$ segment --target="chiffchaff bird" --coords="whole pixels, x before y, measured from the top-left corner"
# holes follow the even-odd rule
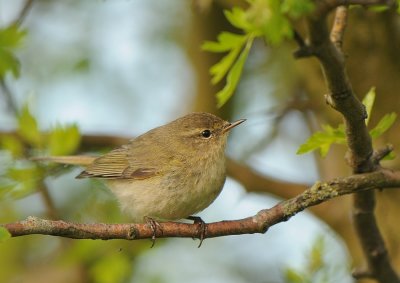
[[[69,156],[37,158],[67,164],[83,165],[87,168],[76,177],[79,178],[96,178],[103,179],[120,203],[122,210],[128,214],[134,222],[143,222],[149,219],[160,220],[172,220],[185,219],[200,220],[192,215],[206,208],[214,201],[221,191],[226,178],[225,157],[225,150],[228,134],[231,129],[245,121],[244,119],[231,123],[209,113],[191,113],[167,124],[153,129],[133,139],[127,144],[113,150],[99,157],[79,156]]]

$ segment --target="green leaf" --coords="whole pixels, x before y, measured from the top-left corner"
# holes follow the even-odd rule
[[[392,151],[381,160],[394,160],[396,158],[396,154]]]
[[[15,159],[22,156],[24,151],[24,147],[21,141],[17,138],[13,136],[3,136],[0,141],[1,148],[2,148],[9,151]]]
[[[20,74],[20,65],[19,61],[11,51],[4,49],[0,48],[0,78],[4,78],[5,74],[10,71],[14,76],[16,78],[18,78]]]
[[[85,72],[89,70],[90,68],[91,63],[89,59],[88,58],[84,58],[75,63],[74,68],[75,71]]]
[[[290,268],[287,268],[285,271],[285,281],[291,283],[303,283],[305,282],[302,274],[294,269]]]
[[[313,2],[309,0],[284,0],[282,4],[281,5],[281,11],[286,14],[295,19],[297,19],[304,15],[311,13],[314,10],[315,6]]]
[[[0,30],[0,48],[6,48],[10,49],[17,48],[21,44],[23,39],[26,35],[27,34],[26,30],[20,30],[18,25],[12,25],[5,28],[1,29]]]
[[[397,117],[397,114],[393,112],[392,113],[386,114],[370,132],[369,132],[372,138],[376,138],[380,136],[385,132],[392,126],[395,121]]]
[[[241,50],[241,46],[239,46],[233,49],[217,63],[211,67],[210,72],[213,76],[212,81],[211,79],[212,84],[216,84],[222,80],[222,79],[227,73],[234,63],[238,56]]]
[[[218,53],[219,52],[227,52],[239,46],[243,46],[246,40],[247,39],[245,35],[241,35],[235,34],[228,32],[223,32],[218,35],[217,42],[208,41],[204,42],[202,46],[201,45],[202,50],[204,50]]]
[[[12,189],[9,194],[12,198],[17,199],[22,198],[34,192],[37,188],[38,182],[42,177],[42,171],[38,167],[34,166],[25,167],[21,168],[13,167],[9,168],[6,175],[10,181],[10,186],[12,186]]]
[[[234,8],[230,11],[228,10],[224,10],[224,12],[225,16],[230,23],[235,27],[239,29],[241,29],[247,32],[253,31],[255,27],[249,22],[247,14],[242,8],[238,7],[232,7]]]
[[[227,81],[225,87],[220,91],[216,94],[217,100],[217,107],[222,107],[229,99],[233,94],[239,81],[243,68],[245,62],[247,58],[253,42],[254,37],[250,37],[247,42],[245,47],[241,53],[238,59],[234,64],[230,70],[227,76]]]
[[[10,196],[12,191],[15,184],[3,176],[4,177],[0,177],[0,200],[6,199],[6,197]]]
[[[324,263],[324,259],[323,256],[325,252],[325,244],[323,236],[318,236],[315,241],[315,242],[312,247],[310,255],[310,259],[308,268],[311,273],[315,273],[316,272],[323,267]]]
[[[205,50],[216,52],[221,52],[230,51],[227,55],[222,58],[218,63],[211,67],[210,72],[213,77],[211,81],[214,85],[221,81],[233,64],[238,56],[243,46],[247,39],[247,37],[243,35],[238,35],[226,32],[222,32],[218,37],[218,42],[205,42],[202,47]]]
[[[0,30],[0,78],[4,77],[6,73],[10,71],[17,79],[20,73],[20,65],[19,61],[13,53],[12,50],[19,46],[23,38],[26,34],[26,32],[18,29],[18,26],[14,25],[9,26]]]
[[[372,87],[366,95],[362,101],[362,103],[364,104],[367,114],[367,118],[365,122],[367,126],[368,125],[370,118],[376,95],[375,88],[376,87]]]
[[[10,237],[11,239],[11,235],[10,233],[6,228],[2,227],[0,227],[0,243],[1,243],[9,239]]]
[[[374,6],[368,7],[368,10],[375,12],[383,12],[387,11],[390,7],[387,5],[378,5]]]
[[[80,135],[79,130],[76,124],[64,127],[60,125],[57,126],[50,132],[48,144],[50,155],[66,155],[71,154],[75,152],[79,146],[80,142]]]
[[[273,45],[277,45],[281,43],[285,38],[292,38],[293,34],[293,33],[290,22],[289,21],[286,17],[279,13],[275,12],[276,13],[272,13],[268,20],[269,21],[266,21],[263,27],[263,33],[265,38],[267,42]]]
[[[346,144],[346,138],[345,134],[344,125],[340,124],[336,129],[328,125],[322,125],[324,131],[319,131],[315,133],[303,144],[298,148],[297,154],[302,154],[319,149],[320,149],[320,153],[322,157],[325,157],[329,150],[331,145],[334,143],[341,144]]]
[[[27,142],[33,146],[38,147],[41,145],[41,137],[40,133],[38,129],[37,121],[31,113],[27,104],[25,104],[22,108],[18,116],[18,132],[21,137]]]

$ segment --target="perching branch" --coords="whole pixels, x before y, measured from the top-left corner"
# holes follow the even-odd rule
[[[318,182],[294,198],[280,202],[272,208],[261,210],[254,216],[238,220],[216,222],[207,224],[206,234],[206,238],[210,238],[231,235],[260,233],[264,233],[272,226],[278,223],[286,221],[293,216],[307,208],[340,196],[357,192],[370,190],[376,188],[395,188],[400,187],[400,171],[393,171],[386,169],[381,169],[371,173],[359,174],[326,182]],[[0,225],[7,229],[13,237],[35,234],[40,234],[64,237],[78,239],[125,239],[130,240],[147,239],[151,239],[153,233],[151,227],[146,224],[81,224],[62,221],[56,221],[40,219],[35,217],[29,217],[23,221],[5,224]],[[156,238],[175,237],[180,237],[199,238],[199,234],[198,225],[194,224],[171,222],[160,223],[160,229],[156,229]]]

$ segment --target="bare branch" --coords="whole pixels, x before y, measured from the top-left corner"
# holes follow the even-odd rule
[[[8,111],[9,109],[10,114],[15,115],[13,116],[17,115],[18,111],[17,107],[14,101],[13,96],[8,86],[3,78],[0,78],[0,87],[5,99],[7,106],[6,106]]]
[[[28,14],[31,9],[34,2],[34,0],[27,0],[23,6],[19,14],[15,20],[14,20],[13,24],[18,26],[22,24]]]
[[[393,171],[386,169],[382,169],[371,173],[359,174],[340,179],[336,179],[326,182],[318,182],[301,194],[291,199],[281,202],[269,209],[261,210],[254,216],[238,220],[216,222],[207,224],[206,234],[206,238],[218,237],[232,235],[259,233],[265,233],[269,227],[281,222],[286,221],[293,216],[307,208],[346,194],[362,191],[370,190],[374,188],[393,188],[400,187],[400,171]],[[153,233],[151,227],[145,224],[82,224],[40,219],[35,217],[30,217],[23,221],[0,225],[7,229],[13,237],[35,234],[40,234],[58,236],[79,239],[125,239],[130,240],[145,239],[150,239]],[[172,222],[160,223],[161,231],[157,229],[156,236],[159,238],[172,237],[182,237],[199,238],[198,225]]]

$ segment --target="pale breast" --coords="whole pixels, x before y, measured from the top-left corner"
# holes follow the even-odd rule
[[[163,175],[143,180],[124,180],[120,179],[112,180],[106,180],[107,184],[120,202],[121,209],[131,216],[134,222],[143,222],[144,217],[151,217],[156,219],[175,220],[186,218],[206,208],[214,201],[221,191],[225,181],[225,158],[212,158],[208,160],[202,160],[203,164],[199,163],[193,166],[184,167],[179,170],[175,170]]]

